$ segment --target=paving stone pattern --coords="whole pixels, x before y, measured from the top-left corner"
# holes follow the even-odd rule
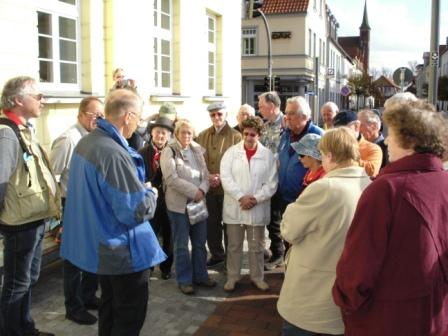
[[[258,335],[280,335],[280,320],[275,307],[282,279],[281,268],[265,276],[272,289],[266,293],[262,293],[252,286],[247,276],[243,280],[234,293],[230,295],[223,291],[225,276],[223,266],[213,270],[209,270],[210,276],[217,280],[218,284],[214,289],[197,288],[196,293],[191,296],[186,296],[179,291],[174,279],[162,280],[157,268],[153,273],[149,284],[150,294],[147,316],[141,335]],[[41,330],[53,332],[58,336],[92,336],[98,333],[98,325],[84,326],[65,319],[65,313],[63,291],[62,262],[58,261],[46,267],[42,272],[37,285],[33,290],[32,315],[36,322],[36,326]],[[248,269],[243,269],[243,274],[247,273]],[[91,311],[96,315],[97,311]]]

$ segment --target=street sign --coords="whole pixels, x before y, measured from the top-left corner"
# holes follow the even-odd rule
[[[327,75],[330,76],[334,76],[335,73],[334,68],[328,68],[327,71]]]
[[[433,52],[432,54],[431,52],[431,59],[434,60],[438,60],[439,58],[439,56],[437,52]]]
[[[346,96],[350,95],[351,91],[351,89],[347,86],[343,86],[340,91],[341,95],[346,97]]]
[[[396,84],[400,86],[406,86],[411,83],[413,78],[413,74],[411,70],[409,68],[405,67],[400,67],[395,70],[393,74],[393,79]]]

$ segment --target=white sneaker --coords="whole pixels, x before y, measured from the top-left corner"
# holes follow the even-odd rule
[[[266,291],[269,290],[269,286],[265,281],[261,280],[262,281],[253,281],[253,283],[258,289],[262,291]]]
[[[231,292],[234,291],[236,285],[236,281],[234,280],[227,280],[227,281],[224,286],[224,290],[227,292]]]

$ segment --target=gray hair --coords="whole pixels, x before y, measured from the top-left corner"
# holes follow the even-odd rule
[[[409,92],[399,92],[386,100],[384,104],[384,108],[390,107],[393,104],[398,104],[414,102],[418,100],[418,99],[413,93]]]
[[[114,119],[123,115],[128,108],[132,108],[141,109],[143,104],[141,98],[137,94],[130,90],[126,89],[118,89],[111,92],[106,99],[105,106],[105,116]]]
[[[325,108],[330,108],[336,115],[339,111],[339,107],[334,102],[330,101],[327,102],[321,106],[321,111]]]
[[[307,118],[308,120],[311,116],[311,110],[309,105],[305,98],[301,96],[296,96],[287,99],[287,104],[295,104],[299,107],[297,111],[297,113]]]
[[[27,76],[18,76],[20,77],[15,77],[8,80],[5,84],[3,89],[0,103],[0,107],[4,109],[11,109],[15,107],[15,103],[14,99],[19,96],[23,96],[29,92],[29,86],[37,83],[34,78]]]
[[[281,104],[281,100],[276,91],[270,91],[268,92],[263,93],[257,97],[260,99],[261,97],[262,99],[263,97],[266,102],[274,104],[275,108],[279,108]]]
[[[238,113],[243,109],[248,112],[251,116],[254,116],[255,114],[255,109],[250,105],[246,103],[246,104],[241,105]]]
[[[358,112],[358,120],[360,120],[362,118],[366,118],[368,124],[374,124],[378,125],[379,129],[381,126],[381,121],[379,115],[371,110],[366,109]]]

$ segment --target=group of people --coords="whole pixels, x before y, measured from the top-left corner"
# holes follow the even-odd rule
[[[124,81],[118,68],[116,84],[103,102],[96,97],[86,97],[80,103],[77,122],[54,141],[49,158],[38,142],[29,119],[39,117],[45,101],[34,79],[29,77],[15,77],[5,84],[1,97],[0,134],[0,230],[4,238],[4,279],[1,299],[0,330],[2,335],[54,335],[37,329],[30,313],[31,289],[38,279],[45,223],[50,217],[63,218],[62,249],[66,318],[82,324],[94,324],[97,318],[87,310],[98,308],[98,335],[138,335],[145,319],[148,301],[148,281],[151,270],[158,265],[162,279],[170,279],[174,273],[179,290],[185,295],[192,295],[198,286],[208,288],[216,286],[207,269],[224,263],[227,274],[224,291],[234,291],[241,277],[244,238],[248,241],[250,280],[261,292],[270,289],[263,273],[285,263],[285,278],[278,302],[278,310],[284,321],[282,335],[443,335],[448,325],[448,228],[448,173],[443,170],[442,159],[448,154],[447,121],[428,104],[413,98],[398,96],[388,101],[382,117],[373,111],[339,111],[336,104],[329,102],[322,106],[322,128],[312,122],[310,106],[303,97],[289,97],[283,114],[277,92],[260,94],[258,104],[261,119],[250,105],[242,105],[237,115],[238,124],[233,128],[228,124],[226,106],[221,102],[212,103],[206,108],[212,125],[197,135],[191,121],[176,116],[175,105],[168,103],[162,105],[157,116],[148,125],[146,143],[135,148],[129,143],[142,118],[142,101],[136,92],[135,82]],[[386,123],[388,135],[385,139],[381,132],[381,121]],[[269,248],[265,244],[266,227],[271,241]],[[102,299],[95,295],[99,283]]]

